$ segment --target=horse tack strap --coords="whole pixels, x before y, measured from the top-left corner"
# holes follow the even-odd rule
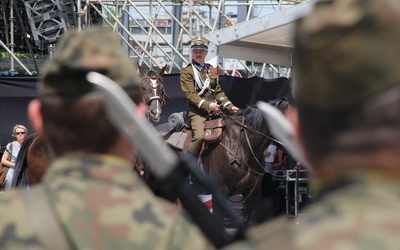
[[[245,129],[244,134],[245,132],[245,137],[249,147],[249,149],[252,155],[258,164],[261,167],[261,171],[264,171],[264,167],[263,166],[256,157],[251,144],[247,133]]]
[[[238,160],[237,154],[239,149],[240,144],[240,140],[241,132],[246,128],[242,126],[241,127],[241,128],[239,132],[238,138],[235,148],[233,155],[234,157],[232,161],[231,162],[232,165],[234,162],[240,163],[241,161],[241,160],[240,158],[238,162],[237,160]],[[242,118],[242,125],[244,121],[244,115]],[[226,148],[222,143],[221,145],[225,148]]]
[[[69,245],[64,232],[50,203],[48,199],[48,195],[43,185],[36,185],[27,190],[20,190],[21,197],[26,206],[31,223],[37,234],[41,242],[47,250],[66,250],[70,249]]]

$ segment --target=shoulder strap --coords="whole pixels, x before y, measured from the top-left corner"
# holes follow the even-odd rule
[[[10,142],[9,144],[10,146],[8,150],[6,145],[6,149],[5,149],[8,153],[9,155],[7,160],[10,161],[12,160],[13,156],[12,154],[13,150],[13,142]]]
[[[200,89],[200,93],[199,91],[198,96],[202,95],[203,94],[205,90],[210,88],[210,80],[208,76],[207,77],[205,81],[204,80],[204,84],[201,79],[200,74],[194,65],[192,63],[192,67],[195,79],[195,82]]]
[[[50,250],[56,249],[61,250],[66,250],[70,249],[66,237],[54,211],[52,208],[48,199],[47,193],[43,185],[36,185],[27,190],[20,190],[21,197],[26,206],[31,223],[33,227],[38,235],[41,242],[45,247],[45,249]]]
[[[10,154],[12,154],[13,148],[13,142],[11,142],[10,145],[10,152],[9,150]]]

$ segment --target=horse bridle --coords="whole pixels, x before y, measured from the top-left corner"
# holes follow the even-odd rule
[[[163,89],[161,95],[158,94],[157,91],[159,77],[157,75],[157,79],[152,78],[152,77],[147,76],[142,80],[150,80],[148,81],[153,91],[152,90],[152,95],[148,100],[144,99],[144,102],[148,105],[150,105],[151,102],[155,100],[157,100],[160,102],[161,106],[164,106],[165,102],[164,95],[165,95]]]

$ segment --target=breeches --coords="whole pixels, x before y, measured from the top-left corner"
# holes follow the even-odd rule
[[[190,118],[190,120],[192,131],[192,140],[188,147],[188,150],[197,155],[198,155],[201,146],[203,141],[204,135],[204,123],[206,119],[206,117],[198,116],[200,115],[195,115]]]

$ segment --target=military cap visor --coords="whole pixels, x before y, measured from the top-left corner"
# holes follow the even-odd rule
[[[200,44],[196,44],[191,46],[191,50],[208,50],[208,46],[206,45]]]

